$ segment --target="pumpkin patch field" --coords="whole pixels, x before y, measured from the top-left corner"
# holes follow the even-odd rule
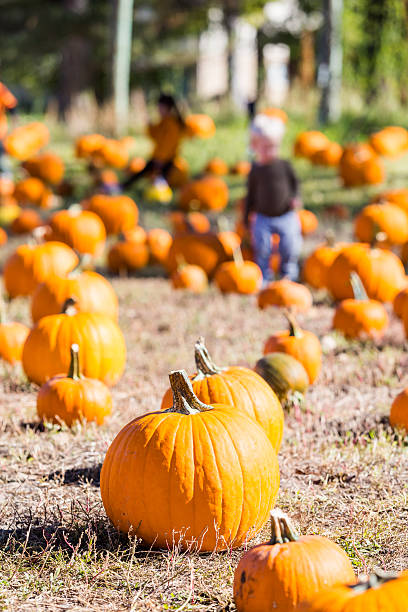
[[[408,555],[408,351],[407,251],[408,233],[406,153],[390,156],[387,125],[366,125],[364,134],[347,124],[325,134],[307,129],[306,121],[289,116],[284,150],[299,174],[305,211],[299,217],[304,238],[299,284],[279,278],[279,237],[273,237],[271,264],[276,279],[265,288],[242,222],[242,201],[248,169],[244,120],[209,121],[208,115],[197,116],[190,129],[207,138],[187,140],[164,197],[148,182],[124,193],[101,194],[87,168],[90,158],[107,183],[125,178],[128,167],[141,168],[147,155],[146,140],[140,136],[120,141],[89,133],[76,140],[51,128],[49,149],[22,151],[19,137],[12,138],[13,182],[0,197],[0,224],[4,229],[0,253],[2,280],[0,303],[0,609],[18,611],[50,610],[129,611],[184,610],[238,612],[328,610],[376,609],[406,611]]]

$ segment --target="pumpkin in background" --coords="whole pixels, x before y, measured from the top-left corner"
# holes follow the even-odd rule
[[[266,433],[276,451],[280,448],[283,432],[283,411],[278,399],[275,394],[262,378],[252,370],[244,367],[234,366],[221,368],[216,366],[210,356],[202,338],[195,343],[195,361],[197,372],[191,379],[193,390],[199,399],[206,403],[226,403],[234,408],[234,413],[239,410],[243,412],[258,423]],[[172,390],[168,389],[162,399],[161,409],[166,410],[172,406]]]
[[[53,214],[49,221],[51,229],[49,239],[59,241],[69,245],[78,252],[82,254],[87,253],[94,256],[100,256],[105,248],[106,234],[105,227],[100,217],[96,214],[90,211],[84,210],[78,205],[73,205],[68,209],[59,211]]]
[[[184,158],[180,157],[176,157],[173,161],[172,167],[171,168],[167,175],[167,181],[172,189],[176,189],[184,186],[188,182],[189,178],[189,167],[188,163]]]
[[[372,249],[367,244],[355,243],[348,246],[344,246],[334,260],[330,268],[328,276],[328,288],[334,299],[341,300],[353,297],[353,291],[350,282],[350,275],[353,271],[357,273],[361,280],[369,298],[383,302],[393,302],[396,295],[406,284],[404,268],[400,259],[390,251],[376,248]]]
[[[125,235],[120,240],[112,245],[108,253],[107,263],[109,270],[115,273],[124,274],[130,271],[138,270],[148,265],[149,261],[149,249],[146,243],[139,243],[127,238]]]
[[[229,193],[227,185],[224,180],[216,176],[208,175],[201,178],[193,180],[185,185],[181,190],[179,196],[179,205],[184,210],[217,211],[223,210],[228,203]]]
[[[118,140],[105,138],[99,148],[92,153],[92,160],[95,165],[99,167],[106,165],[118,169],[123,169],[127,167],[129,160],[129,154],[128,149],[124,143]]]
[[[335,142],[329,142],[325,148],[318,150],[314,153],[312,155],[310,159],[314,165],[326,166],[327,167],[336,167],[339,165],[343,152],[342,146]]]
[[[374,198],[373,197],[372,203],[383,203],[385,202],[395,204],[403,209],[408,213],[408,189],[400,188],[386,191],[379,194]]]
[[[345,146],[339,165],[339,174],[343,182],[346,187],[359,186],[367,184],[375,184],[383,182],[385,178],[385,173],[382,161],[377,155],[370,145],[362,143],[360,144],[353,144]]]
[[[147,234],[147,244],[150,254],[150,258],[153,264],[154,263],[163,265],[167,261],[169,252],[173,241],[171,234],[167,230],[159,228],[153,228]]]
[[[118,299],[112,286],[103,276],[93,271],[81,271],[79,264],[78,268],[63,276],[52,276],[42,283],[38,284],[32,296],[31,305],[31,315],[34,323],[45,316],[60,313],[67,299],[74,298],[77,312],[94,312],[103,314],[117,321],[118,317]]]
[[[233,252],[234,260],[222,263],[215,272],[214,281],[221,292],[226,293],[253,294],[258,292],[262,284],[262,271],[256,263],[249,261],[244,261],[239,247]]]
[[[75,145],[75,151],[76,157],[80,158],[89,159],[101,148],[105,140],[104,136],[100,134],[88,134],[77,138]]]
[[[14,220],[18,217],[21,212],[21,208],[18,205],[14,198],[8,198],[7,201],[0,205],[0,227],[9,227]]]
[[[45,152],[27,160],[22,164],[23,168],[32,176],[40,179],[43,181],[52,185],[57,185],[61,183],[64,177],[65,171],[65,166],[61,157],[54,153],[50,152]]]
[[[227,175],[229,171],[227,163],[220,157],[216,157],[210,160],[209,160],[204,170],[208,173],[220,176]]]
[[[408,264],[408,242],[405,242],[401,247],[400,254],[400,258],[405,266]]]
[[[308,235],[316,231],[318,226],[318,220],[316,216],[313,212],[306,209],[301,209],[297,211],[297,213],[301,227],[301,231],[303,236]]]
[[[343,333],[346,337],[353,338],[363,339],[368,337],[374,339],[381,338],[388,324],[388,315],[382,303],[376,300],[368,299],[365,289],[358,275],[352,271],[350,281],[352,285],[354,298],[342,300],[335,310],[333,321],[333,328]]]
[[[404,572],[399,575],[377,570],[368,577],[364,577],[358,584],[343,584],[319,591],[306,608],[310,612],[405,612],[408,608],[408,572]]]
[[[223,246],[216,234],[180,234],[175,236],[169,252],[168,260],[166,263],[166,267],[170,273],[174,272],[180,263],[185,263],[199,266],[203,268],[209,278],[213,276],[217,267],[222,263],[228,259]]]
[[[233,257],[234,251],[236,254],[239,250],[242,242],[240,236],[235,232],[227,230],[223,231],[217,232],[217,236],[223,246],[224,250],[228,257]]]
[[[313,301],[312,296],[308,288],[301,284],[285,279],[271,282],[267,287],[260,292],[258,298],[258,306],[262,309],[272,306],[280,307],[291,308],[299,312],[307,311],[312,305]]]
[[[310,160],[316,152],[327,147],[330,142],[328,138],[321,132],[317,131],[307,131],[305,132],[301,132],[296,138],[294,145],[294,154],[298,157],[304,157]]]
[[[255,422],[240,411],[232,411],[230,406],[220,404],[206,405],[197,398],[184,370],[169,374],[173,395],[173,404],[168,412],[151,412],[133,420],[121,430],[108,449],[101,473],[101,496],[107,514],[115,527],[126,534],[130,531],[150,546],[161,548],[176,546],[187,549],[193,545],[200,552],[237,548],[252,537],[262,528],[276,499],[279,485],[279,468],[275,452],[265,433]]]
[[[378,154],[387,157],[397,157],[406,151],[408,147],[408,132],[405,128],[398,126],[389,126],[371,135],[370,140],[370,144]]]
[[[279,108],[275,107],[267,107],[260,112],[260,114],[266,115],[269,117],[280,119],[283,123],[287,123],[288,119],[288,117],[287,113],[283,110]]]
[[[0,226],[0,246],[2,246],[7,243],[8,239],[8,237],[6,231],[2,228]]]
[[[308,375],[310,384],[313,384],[320,372],[322,363],[322,351],[319,339],[315,334],[309,331],[301,329],[298,325],[295,318],[288,312],[284,312],[289,325],[289,329],[276,332],[269,337],[264,346],[264,354],[279,352],[291,355],[303,365]]]
[[[29,209],[22,210],[17,217],[13,221],[10,226],[11,232],[15,234],[27,234],[32,232],[36,228],[41,226],[43,222],[39,214],[35,210]]]
[[[19,322],[12,321],[8,321],[7,317],[5,304],[3,299],[0,295],[0,358],[3,359],[11,364],[21,361],[24,344],[30,331],[29,327]]]
[[[390,416],[390,423],[392,427],[397,427],[408,431],[408,389],[405,389],[397,395],[394,400],[391,407]]]
[[[279,352],[265,354],[256,364],[254,370],[258,374],[263,378],[275,393],[284,405],[289,402],[294,395],[298,394],[303,395],[309,386],[309,377],[303,365],[291,355]]]
[[[97,214],[102,220],[105,226],[107,235],[113,235],[123,233],[137,226],[139,214],[138,208],[134,201],[129,197],[124,195],[113,196],[97,194],[92,196],[89,200],[83,202],[83,208]]]
[[[212,118],[207,115],[203,114],[191,114],[186,117],[185,120],[186,131],[188,136],[193,137],[205,138],[206,139],[212,137],[215,133],[216,129],[215,124]]]
[[[41,387],[37,396],[37,413],[40,419],[58,424],[63,422],[70,428],[76,421],[96,421],[100,426],[112,410],[112,399],[109,389],[100,381],[82,376],[80,367],[79,354],[79,348],[78,344],[73,344],[70,349],[71,359],[67,376],[61,374],[50,379]]]
[[[269,542],[259,544],[245,553],[236,568],[234,576],[234,601],[238,612],[270,612],[275,609],[287,612],[294,612],[301,609],[315,597],[323,588],[343,583],[355,584],[355,577],[351,562],[345,552],[334,542],[324,536],[314,535],[299,536],[287,515],[277,509],[271,512],[271,538]]]
[[[346,243],[341,243],[335,244],[330,236],[325,243],[318,246],[304,261],[302,273],[303,281],[316,289],[328,288],[328,276],[331,265],[345,244]]]
[[[205,214],[198,212],[191,212],[185,213],[181,211],[174,211],[170,213],[170,222],[173,228],[173,233],[183,233],[187,232],[198,233],[208,233],[210,230],[210,223]]]
[[[58,374],[68,371],[70,362],[70,348],[72,344],[78,344],[81,353],[82,369],[84,376],[100,380],[109,386],[116,384],[119,380],[124,370],[126,359],[126,348],[123,335],[116,322],[109,317],[101,313],[77,312],[74,299],[68,299],[64,305],[61,313],[42,317],[33,327],[24,346],[22,358],[23,367],[27,377],[31,381],[41,385],[49,379]]]
[[[146,162],[144,158],[140,157],[134,157],[129,161],[128,168],[127,167],[128,172],[132,174],[136,174],[143,170],[146,166]]]
[[[23,206],[32,205],[46,209],[51,207],[53,195],[50,189],[45,185],[43,181],[35,177],[29,177],[16,183],[15,187],[14,196],[19,204]]]
[[[180,265],[176,271],[172,273],[171,278],[172,285],[174,289],[187,289],[194,293],[202,293],[208,289],[208,279],[206,273],[200,266],[186,264],[184,265]]]
[[[5,288],[9,296],[12,298],[22,295],[30,295],[35,289],[38,284],[55,275],[60,276],[64,276],[76,267],[79,261],[77,256],[73,250],[68,246],[62,243],[56,242],[48,242],[48,243],[37,245],[22,244],[7,259],[4,265],[3,276]]]
[[[34,122],[20,126],[11,131],[4,139],[4,147],[9,155],[21,161],[23,161],[33,156],[44,146],[48,143],[50,134],[48,129],[42,122]]]
[[[393,311],[396,316],[401,319],[403,315],[403,311],[406,303],[408,303],[408,277],[407,279],[407,286],[397,293],[393,301]]]
[[[234,175],[242,176],[246,177],[249,173],[251,169],[251,162],[250,162],[246,160],[242,160],[237,162],[230,168],[230,173]]]
[[[135,242],[139,244],[145,244],[147,241],[147,233],[142,226],[137,226],[132,229],[125,232],[124,235],[127,240]]]
[[[372,243],[375,239],[378,232],[383,232],[391,244],[402,244],[408,240],[408,216],[406,212],[396,204],[388,203],[382,204],[371,204],[364,207],[354,221],[354,232],[358,241]]]

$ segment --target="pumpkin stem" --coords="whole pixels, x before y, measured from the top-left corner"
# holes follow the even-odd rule
[[[212,406],[207,405],[200,401],[194,393],[191,383],[184,369],[179,371],[172,371],[169,375],[170,384],[173,394],[173,406],[165,412],[176,412],[182,414],[189,415],[198,414],[202,412],[208,411],[213,409]]]
[[[78,312],[76,307],[76,303],[77,303],[75,299],[71,297],[70,297],[65,300],[61,310],[61,314],[66,314],[70,316],[74,315]]]
[[[354,298],[356,300],[364,301],[368,300],[367,294],[361,279],[357,273],[353,271],[350,274],[350,283],[352,287]]]
[[[288,516],[279,509],[275,509],[270,512],[271,522],[271,539],[269,543],[270,545],[294,542],[298,540],[299,536]]]
[[[398,573],[390,572],[386,572],[377,567],[373,573],[368,576],[368,579],[363,579],[356,583],[352,585],[348,585],[348,587],[358,594],[363,593],[371,589],[376,589],[390,581],[397,579],[400,575]]]
[[[244,262],[242,252],[240,246],[237,246],[233,251],[233,257],[234,263],[238,266],[242,266]]]
[[[292,337],[302,337],[302,331],[299,326],[293,313],[288,309],[284,309],[283,313],[289,325],[289,336]]]
[[[71,358],[68,374],[68,378],[70,378],[74,380],[78,380],[82,378],[80,370],[79,359],[79,348],[78,344],[72,344],[70,348],[70,352]]]
[[[200,337],[195,344],[194,348],[195,350],[195,360],[197,371],[198,377],[202,377],[209,376],[221,373],[223,369],[216,366],[212,360],[206,347],[204,343],[204,338]]]
[[[333,230],[329,229],[328,229],[325,235],[325,238],[327,246],[332,247],[334,246],[335,242],[335,234]]]
[[[223,215],[219,216],[216,222],[218,231],[220,232],[224,232],[229,231],[229,225],[227,217]]]
[[[47,231],[47,227],[45,226],[40,226],[35,228],[34,228],[31,233],[32,236],[35,244],[39,245],[44,243],[45,238]]]

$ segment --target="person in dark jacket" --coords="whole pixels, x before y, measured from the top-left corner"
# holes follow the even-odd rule
[[[256,261],[261,269],[265,284],[271,280],[271,273],[269,262],[271,251],[272,234],[278,234],[280,238],[279,249],[281,260],[281,275],[295,281],[298,279],[299,271],[298,261],[302,245],[302,238],[300,224],[296,209],[301,203],[299,196],[299,183],[292,166],[289,161],[279,158],[279,151],[285,128],[284,123],[279,119],[260,114],[255,117],[251,125],[251,145],[255,158],[249,175],[246,202],[244,213],[244,223],[251,226],[252,240]]]

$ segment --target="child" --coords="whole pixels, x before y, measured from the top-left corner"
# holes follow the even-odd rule
[[[146,175],[157,174],[167,179],[168,174],[173,166],[173,162],[178,153],[179,148],[181,141],[185,134],[185,124],[173,97],[162,93],[158,100],[158,108],[160,116],[160,121],[156,124],[150,124],[148,127],[148,134],[154,143],[154,147],[152,157],[141,171],[130,176],[122,185],[124,189],[128,188],[133,182]]]
[[[248,227],[250,215],[253,246],[257,263],[261,269],[265,285],[271,280],[269,261],[271,253],[271,234],[278,234],[280,238],[279,249],[281,260],[281,276],[296,281],[299,273],[298,262],[302,244],[301,228],[295,207],[300,205],[298,194],[298,181],[290,163],[279,158],[279,150],[285,129],[284,123],[279,119],[260,114],[256,116],[251,126],[251,145],[255,158],[248,179],[248,189],[244,217],[244,222]]]

